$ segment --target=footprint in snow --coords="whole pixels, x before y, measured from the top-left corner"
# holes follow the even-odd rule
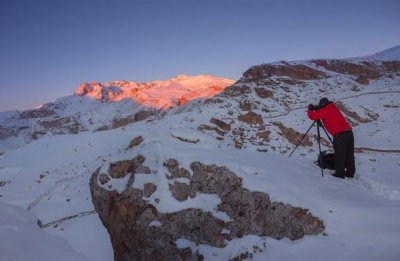
[[[384,197],[390,200],[400,200],[400,192],[387,186],[377,182],[370,180],[367,179],[363,177],[358,177],[356,176],[354,181],[355,182],[351,181],[352,183],[372,192],[377,195]]]

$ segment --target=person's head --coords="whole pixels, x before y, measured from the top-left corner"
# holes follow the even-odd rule
[[[321,108],[324,107],[329,104],[330,100],[329,102],[328,98],[324,98],[320,99],[318,106],[319,107]]]

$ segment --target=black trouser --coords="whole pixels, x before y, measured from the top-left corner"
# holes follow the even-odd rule
[[[354,139],[353,132],[349,130],[350,131],[346,131],[336,134],[334,137],[333,143],[334,147],[335,163],[335,175],[341,177],[353,177],[355,172],[354,144]]]

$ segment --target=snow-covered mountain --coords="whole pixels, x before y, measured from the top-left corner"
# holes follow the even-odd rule
[[[81,84],[75,91],[75,95],[84,96],[103,101],[110,102],[114,102],[126,99],[130,99],[139,104],[158,109],[167,109],[185,104],[189,101],[194,99],[211,97],[222,91],[225,87],[234,83],[234,81],[207,75],[189,76],[183,75],[179,75],[175,78],[163,81],[156,81],[148,83],[142,83],[123,81],[116,81],[104,83],[93,82]]]
[[[222,91],[225,87],[235,83],[231,80],[207,75],[190,76],[180,75],[175,78],[147,83],[142,83],[123,81],[116,81],[104,83],[95,82],[85,83],[76,88],[74,95],[60,98],[54,102],[45,104],[37,108],[21,112],[17,111],[5,112],[0,112],[0,151],[9,148],[14,148],[46,135],[61,134],[75,134],[85,131],[98,131],[120,127],[133,122],[144,120],[165,110],[173,107],[182,105],[194,99],[211,97]]]
[[[91,260],[123,260],[121,253],[128,254],[137,237],[128,231],[134,231],[145,237],[139,244],[144,253],[157,255],[159,248],[147,250],[148,244],[157,243],[170,253],[179,255],[182,260],[202,257],[206,260],[320,260],[397,260],[400,255],[397,243],[400,239],[400,170],[398,130],[400,126],[400,58],[397,47],[373,56],[335,60],[311,60],[257,65],[248,69],[240,80],[212,97],[188,102],[165,111],[147,121],[126,122],[122,128],[111,128],[111,119],[122,112],[121,105],[132,102],[128,93],[137,85],[125,83],[87,84],[78,88],[75,96],[65,98],[92,108],[90,117],[96,126],[83,132],[78,128],[74,134],[48,135],[15,149],[7,145],[14,141],[9,138],[1,140],[3,152],[0,158],[0,201],[20,206],[35,214],[41,221],[46,232],[65,238],[74,249]],[[342,180],[331,177],[328,170],[322,178],[320,169],[314,164],[318,151],[316,128],[312,129],[290,159],[288,155],[311,124],[305,113],[308,103],[317,103],[324,96],[337,103],[352,125],[355,135],[357,178]],[[56,115],[71,115],[74,106],[59,106]],[[44,105],[39,113],[51,117],[52,105]],[[332,148],[323,132],[322,148]],[[317,229],[311,231],[302,222],[307,221]],[[8,258],[8,252],[0,253],[0,258]],[[92,113],[103,108],[107,113]],[[78,109],[81,118],[86,112]],[[157,235],[160,240],[150,240]],[[63,129],[69,123],[61,123]]]

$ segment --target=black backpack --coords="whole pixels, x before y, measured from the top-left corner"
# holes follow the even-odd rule
[[[335,164],[334,153],[333,153],[326,151],[322,151],[319,155],[317,161],[315,162],[320,168],[325,169],[335,170]]]

